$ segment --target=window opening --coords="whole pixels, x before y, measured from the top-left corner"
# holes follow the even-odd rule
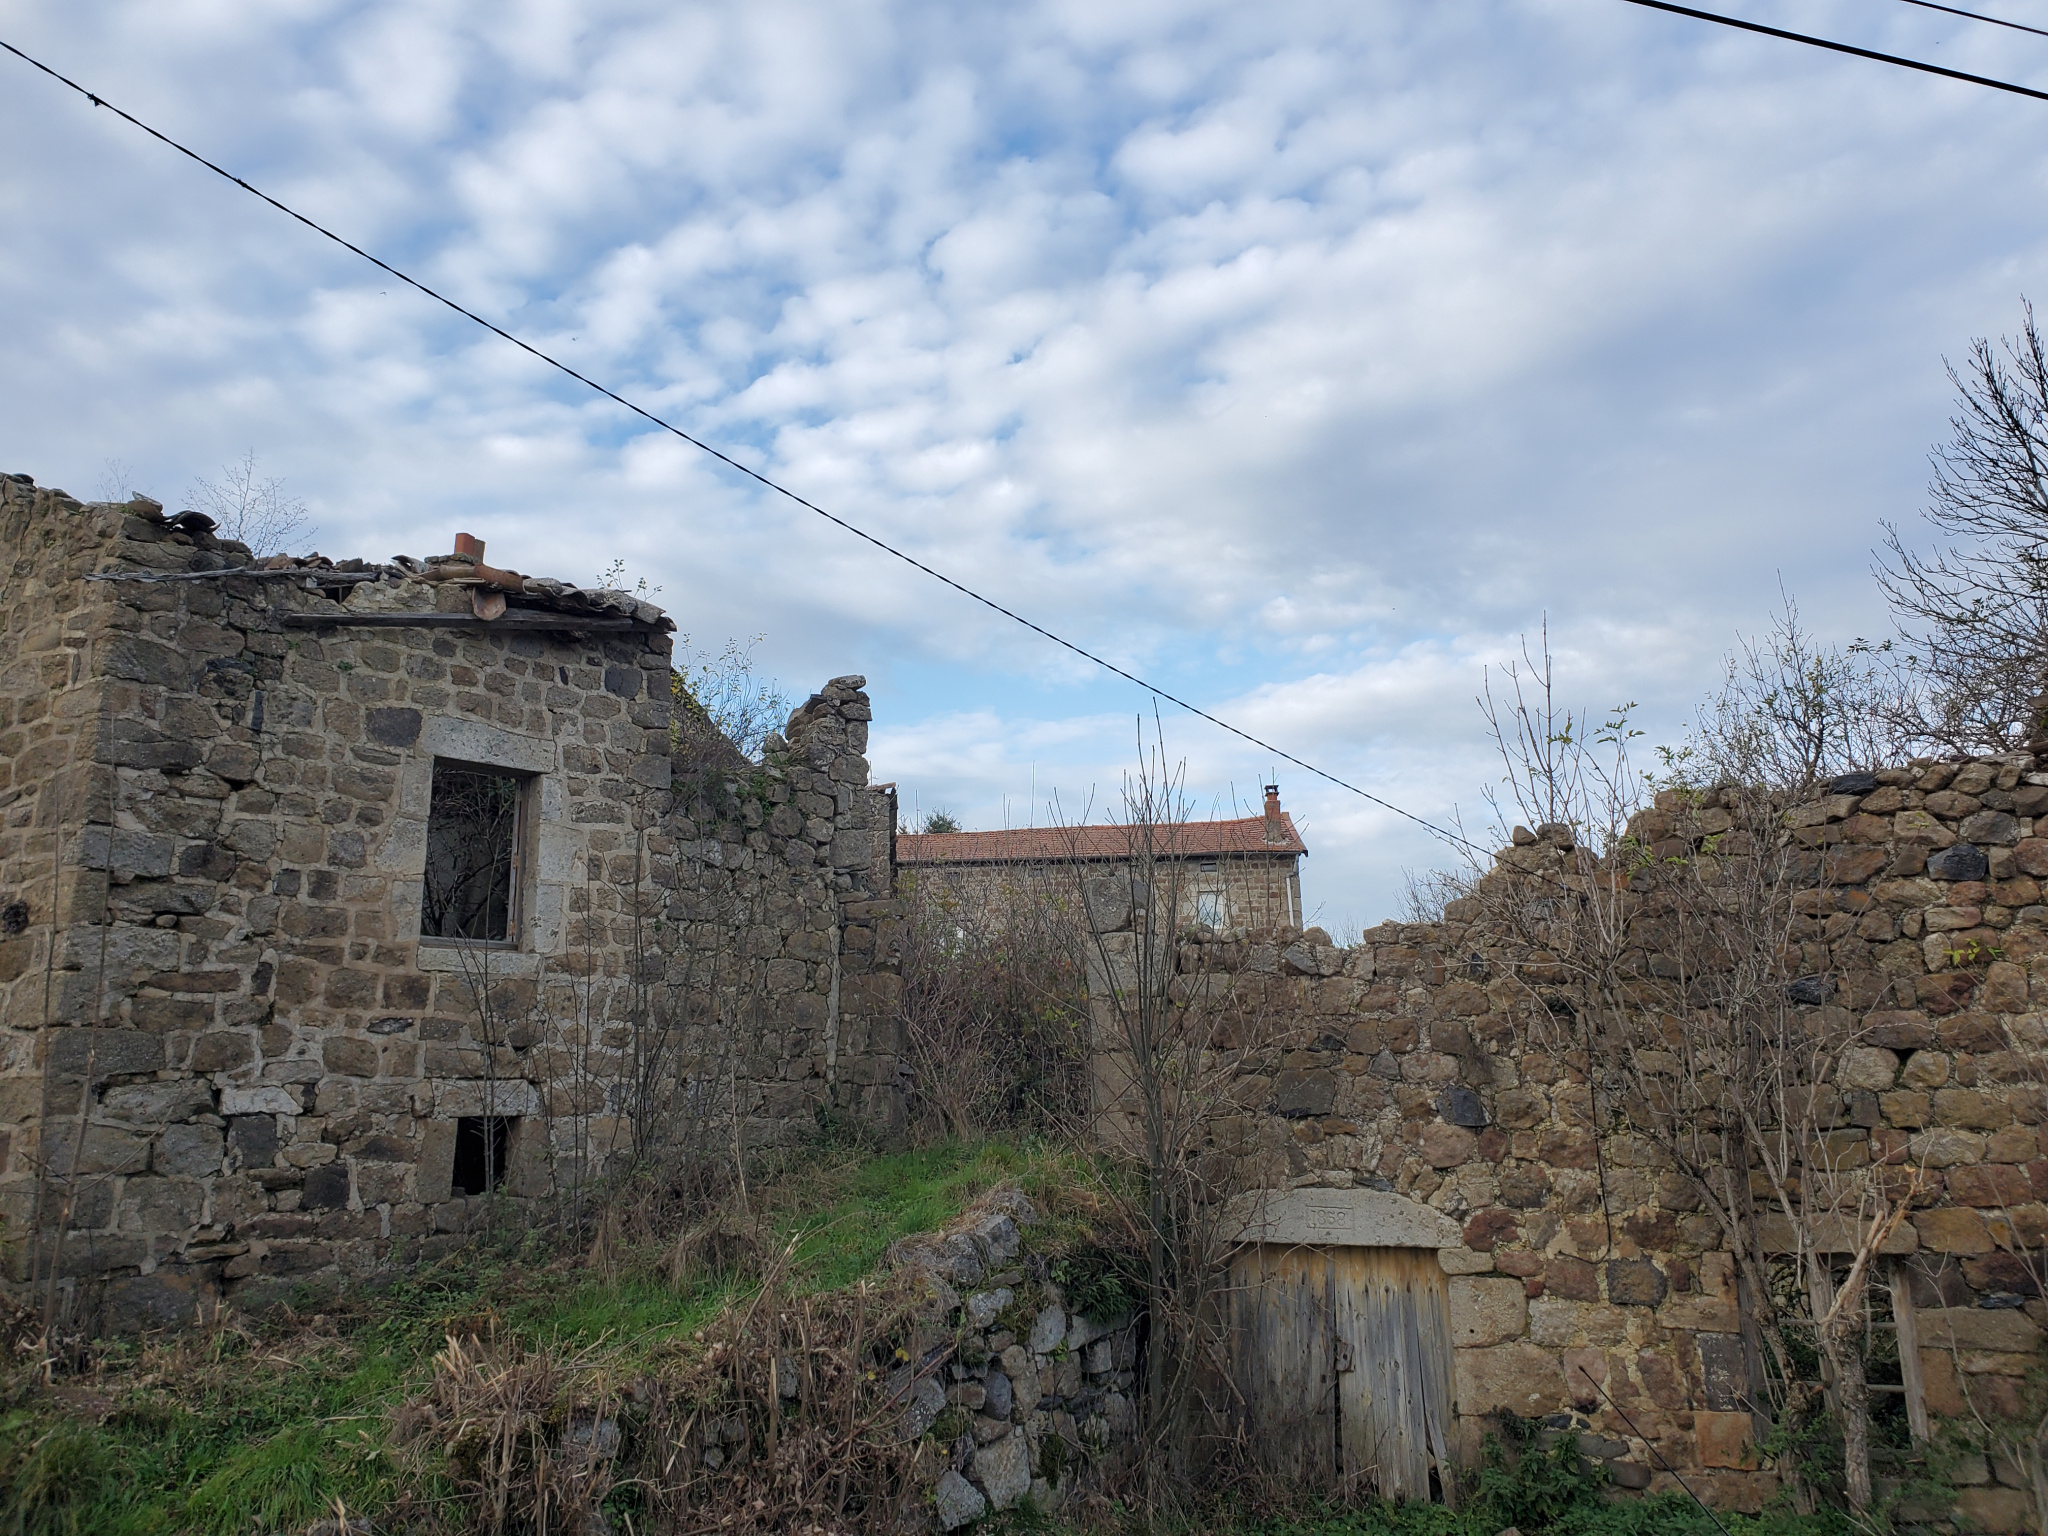
[[[476,1196],[500,1189],[504,1181],[512,1117],[479,1116],[458,1118],[451,1192],[458,1196]]]
[[[1216,892],[1200,892],[1196,899],[1196,919],[1198,923],[1214,928],[1223,927],[1223,904],[1221,894]]]
[[[516,934],[517,873],[522,778],[500,770],[435,761],[431,791],[421,915],[422,938],[508,944]]]

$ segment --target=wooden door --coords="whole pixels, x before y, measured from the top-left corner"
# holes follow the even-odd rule
[[[1243,1249],[1234,1263],[1232,1298],[1237,1375],[1258,1457],[1269,1470],[1303,1487],[1346,1498],[1439,1499],[1455,1496],[1446,1435],[1451,1419],[1451,1364],[1445,1276],[1431,1250],[1351,1247],[1317,1248],[1262,1245]]]

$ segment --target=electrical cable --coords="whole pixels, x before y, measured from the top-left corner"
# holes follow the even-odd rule
[[[2048,30],[2000,18],[1993,17],[1937,3],[1933,0],[1901,0],[1902,3],[1978,21],[1983,23],[2041,36],[2048,37]]]
[[[594,380],[377,257],[87,89],[1,38],[0,47],[58,82],[332,242],[565,375],[714,458],[726,466],[972,600],[1075,655],[1314,776],[1412,822],[1445,841],[1484,855],[1492,851],[1292,754],[1151,683],[1136,674],[1051,631],[820,506]]]
[[[1628,3],[1871,60],[2048,102],[2048,92],[2012,83],[1800,33],[1673,3],[1668,0],[1622,0]]]

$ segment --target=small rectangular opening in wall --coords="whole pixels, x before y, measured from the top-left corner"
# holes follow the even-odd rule
[[[421,938],[474,943],[513,943],[517,938],[520,879],[521,824],[525,778],[504,770],[436,759],[433,769],[421,907]]]
[[[1196,898],[1196,922],[1212,928],[1221,928],[1224,922],[1224,911],[1222,894],[1217,892],[1200,892]]]
[[[514,1118],[501,1116],[477,1116],[458,1118],[453,1164],[452,1193],[457,1196],[471,1196],[484,1194],[503,1187]]]

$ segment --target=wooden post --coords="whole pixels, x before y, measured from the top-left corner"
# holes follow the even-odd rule
[[[1894,1258],[1887,1267],[1897,1348],[1899,1353],[1910,1434],[1916,1445],[1931,1440],[1931,1426],[1927,1407],[1909,1278],[1902,1260]]]

